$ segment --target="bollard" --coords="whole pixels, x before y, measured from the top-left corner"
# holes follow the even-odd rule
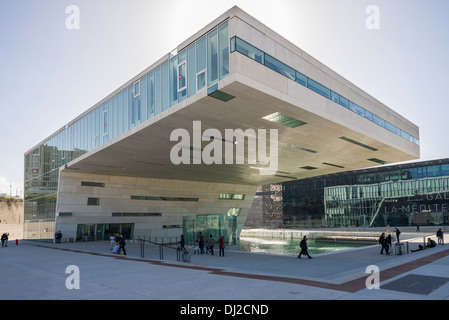
[[[18,239],[15,240],[16,244],[17,246],[18,244]]]

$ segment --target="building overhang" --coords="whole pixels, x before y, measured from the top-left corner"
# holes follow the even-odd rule
[[[203,91],[132,129],[122,135],[66,164],[60,169],[79,173],[211,182],[258,185],[287,181],[379,165],[378,160],[391,163],[419,158],[419,147],[377,126],[362,118],[354,118],[351,111],[345,110],[331,101],[325,102],[329,105],[324,113],[311,106],[307,101],[279,93],[260,83],[255,84],[253,80],[246,75],[237,72],[219,83],[218,91],[211,92]],[[243,129],[253,129],[258,135],[258,129],[266,129],[266,147],[268,156],[271,141],[269,133],[273,130],[278,132],[277,170],[262,174],[259,169],[270,165],[261,162],[249,163],[248,154],[248,139],[245,139],[244,163],[237,163],[235,156],[237,152],[236,143],[225,138],[226,129],[230,130]],[[215,129],[221,133],[216,142],[221,146],[222,156],[221,164],[206,164],[203,157],[198,160],[197,155],[214,155],[209,152],[213,138],[204,132],[208,129]],[[181,152],[189,153],[190,164],[175,164],[170,156],[176,146],[183,145]],[[175,129],[181,129],[189,132],[190,146],[180,142],[179,138],[174,141],[169,140]],[[232,163],[226,163],[226,150],[229,146],[233,148],[234,153]],[[282,123],[282,115],[297,120],[294,127],[287,122]],[[195,136],[193,130],[195,124],[200,126],[200,136]],[[332,108],[338,109],[339,117],[333,114]],[[202,136],[210,138],[200,142]],[[303,90],[298,83],[298,90]],[[235,59],[246,59],[239,56]],[[257,152],[254,148],[249,152]]]

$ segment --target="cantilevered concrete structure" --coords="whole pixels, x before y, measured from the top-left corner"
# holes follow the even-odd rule
[[[109,233],[122,232],[134,237],[143,236],[173,237],[185,233],[190,242],[198,232],[218,234],[223,232],[229,241],[233,241],[243,226],[257,187],[266,184],[419,158],[419,128],[237,7],[233,7],[177,47],[172,53],[165,56],[25,154],[25,237],[45,237],[41,231],[46,230],[51,236],[60,229],[65,238],[81,239],[85,233],[89,239],[105,239]],[[266,145],[267,150],[276,142],[268,137],[270,132],[277,132],[277,156],[277,166],[262,174],[259,169],[272,165],[258,157],[255,163],[250,162],[256,150],[250,143],[251,130],[244,142],[224,137],[227,129],[253,130],[260,142],[259,129],[266,129],[268,138]],[[201,156],[211,150],[211,140],[222,147],[222,164],[207,164]],[[190,134],[190,144],[178,137],[170,138],[177,128]],[[245,158],[239,163],[235,157],[239,143],[245,147]],[[187,156],[188,161],[176,165],[172,155]],[[231,161],[225,160],[226,147],[235,150]],[[194,129],[200,127],[200,139]]]

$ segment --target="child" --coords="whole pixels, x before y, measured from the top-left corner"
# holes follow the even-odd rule
[[[199,244],[197,240],[195,243],[195,248],[193,253],[195,254],[198,253],[199,255]]]

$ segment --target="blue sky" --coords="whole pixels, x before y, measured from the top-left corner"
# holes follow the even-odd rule
[[[283,0],[271,1],[183,0],[161,1],[135,0],[0,0],[0,192],[9,194],[11,183],[13,195],[23,189],[23,154],[164,55],[205,25],[236,4],[260,21],[420,127],[421,161],[449,157],[448,103],[445,97],[448,91],[449,59],[449,18],[449,0]],[[80,30],[66,29],[66,7],[76,5],[80,11]],[[364,25],[369,15],[365,10],[370,4],[379,7],[380,29],[370,30]]]

